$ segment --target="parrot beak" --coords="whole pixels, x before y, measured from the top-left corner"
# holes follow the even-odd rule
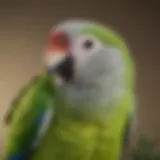
[[[69,46],[68,42],[69,42],[66,36],[65,35],[61,33],[58,33],[52,37],[51,43],[49,43],[49,45],[47,49],[46,56],[45,61],[46,59],[46,63],[47,71],[51,74],[56,74],[60,76],[63,80],[68,81],[72,79],[73,75],[73,58],[70,53],[69,50]]]
[[[60,54],[57,58],[56,56],[57,59],[55,61],[55,57],[54,57],[52,62],[54,63],[51,63],[55,65],[49,65],[47,68],[48,73],[51,74],[55,74],[59,75],[62,79],[66,81],[70,81],[72,79],[73,75],[73,57],[70,55],[66,56],[65,57],[63,53],[60,57]]]
[[[74,70],[73,69],[73,57],[72,56],[68,56],[56,66],[55,71],[60,77],[66,81],[70,81],[73,77]]]

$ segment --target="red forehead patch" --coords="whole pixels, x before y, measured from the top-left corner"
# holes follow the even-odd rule
[[[62,49],[66,48],[66,50],[69,46],[69,39],[67,35],[63,32],[56,32],[50,36],[49,43],[60,48],[64,48]]]

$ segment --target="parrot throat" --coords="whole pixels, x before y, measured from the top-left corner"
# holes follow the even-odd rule
[[[69,102],[69,106],[70,108],[88,116],[89,115],[97,113],[101,113],[105,112],[105,114],[110,111],[113,110],[114,103],[117,102],[117,99],[121,98],[125,91],[124,81],[122,77],[116,74],[114,74],[104,77],[100,77],[96,80],[94,84],[90,85],[79,85],[78,83],[70,84],[62,86],[59,86],[60,93],[66,100],[66,102]]]

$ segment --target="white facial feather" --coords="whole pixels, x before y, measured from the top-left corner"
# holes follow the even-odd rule
[[[91,55],[92,56],[101,50],[103,46],[102,45],[95,37],[88,35],[83,35],[81,36],[74,41],[72,47],[72,54],[75,58],[77,61],[76,60],[76,65],[83,65],[83,63],[87,63],[85,61],[89,59],[90,59]],[[84,43],[87,41],[91,41],[94,45],[95,46],[90,49],[88,49],[84,48]]]
[[[108,113],[111,109],[113,111],[114,108],[112,108],[113,104],[112,103],[116,101],[121,95],[124,95],[125,90],[124,83],[125,85],[124,74],[124,66],[122,58],[119,50],[114,48],[107,48],[109,49],[105,52],[106,56],[103,57],[99,56],[95,57],[96,59],[89,61],[85,64],[85,62],[83,65],[80,73],[77,73],[77,79],[70,84],[62,86],[62,92],[65,96],[71,103],[73,107],[85,113],[88,112],[95,112],[99,111],[105,107],[105,110],[106,108]],[[101,67],[103,63],[104,68],[101,68]]]
[[[65,57],[66,56],[62,53],[55,53],[57,54],[48,53],[46,57],[46,54],[44,58],[45,59],[45,63],[47,66],[48,67],[54,67],[54,65],[56,65],[62,61],[63,61],[63,60]]]

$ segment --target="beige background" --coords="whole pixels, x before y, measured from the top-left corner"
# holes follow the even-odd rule
[[[103,0],[84,0],[86,1],[78,0],[67,1],[63,0],[56,0],[52,1],[46,0],[41,1],[39,0],[32,0],[28,1],[16,0],[11,1],[6,0],[0,2],[0,123],[0,151],[2,151],[5,135],[5,130],[3,122],[3,116],[9,106],[11,99],[16,95],[18,91],[30,78],[32,76],[41,71],[42,62],[41,61],[41,55],[43,52],[45,43],[49,30],[53,24],[57,23],[60,20],[79,17],[99,20],[112,26],[124,36],[130,45],[137,65],[137,91],[139,106],[139,123],[137,131],[137,134],[146,134],[155,138],[160,138],[160,60],[160,4],[155,0],[150,1],[144,0],[109,0],[111,1]]]

